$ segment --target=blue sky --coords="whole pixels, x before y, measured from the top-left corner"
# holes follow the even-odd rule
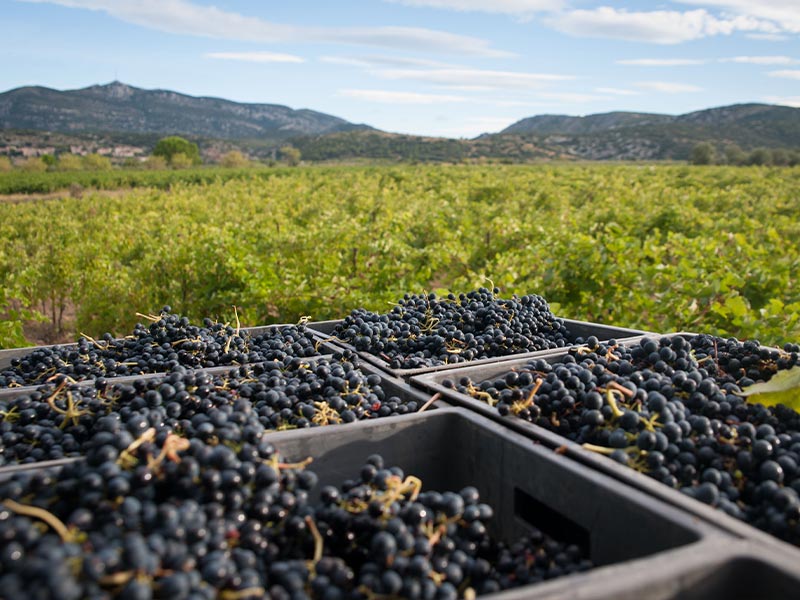
[[[273,103],[321,111],[395,132],[464,138],[499,130],[524,117],[547,113],[579,115],[616,110],[646,111],[674,114],[739,102],[765,102],[800,106],[800,0],[682,0],[671,2],[568,0],[301,0],[252,2],[223,0],[0,0],[0,50],[4,57],[0,91],[31,84],[71,90],[116,79],[144,89],[168,89],[192,95],[221,97],[244,102]]]

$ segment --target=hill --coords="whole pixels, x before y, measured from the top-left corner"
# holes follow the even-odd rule
[[[344,119],[307,109],[295,110],[282,105],[240,103],[217,98],[190,96],[166,90],[145,90],[116,81],[109,84],[92,86],[82,89],[61,91],[43,87],[22,87],[0,94],[0,129],[31,130],[71,133],[90,133],[105,132],[165,135],[174,134],[205,138],[233,140],[258,139],[280,140],[299,135],[316,135],[368,127],[350,123]]]
[[[735,144],[748,151],[758,147],[781,148],[797,148],[800,144],[800,108],[760,104],[740,104],[697,111],[677,116],[646,113],[616,112],[578,117],[562,115],[541,115],[520,120],[492,137],[521,137],[536,145],[549,148],[569,156],[585,159],[686,159],[694,145],[700,142],[709,142],[721,149]]]
[[[179,134],[199,143],[205,159],[213,161],[229,149],[240,149],[256,159],[275,158],[279,146],[289,143],[300,149],[305,160],[410,160],[455,162],[467,160],[531,161],[545,159],[625,160],[686,160],[695,144],[710,141],[720,152],[735,144],[747,152],[760,147],[800,149],[800,109],[766,104],[740,104],[675,115],[619,111],[585,116],[539,115],[522,119],[498,133],[488,133],[471,140],[428,137],[389,133],[312,110],[296,110],[282,105],[240,103],[217,98],[195,97],[166,90],[144,90],[117,81],[66,92],[38,86],[17,88],[0,94],[0,153],[15,156],[68,152],[98,152],[121,158],[148,155],[159,136]]]

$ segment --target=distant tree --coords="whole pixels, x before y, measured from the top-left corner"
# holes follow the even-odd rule
[[[789,164],[789,156],[788,152],[784,149],[780,148],[776,148],[771,150],[771,164],[777,166],[785,166]]]
[[[80,156],[69,153],[60,155],[56,167],[60,171],[77,171],[83,169],[83,162]]]
[[[10,159],[8,156],[0,155],[0,172],[7,172],[12,170],[12,164]]]
[[[280,149],[280,154],[283,159],[291,166],[296,166],[300,163],[301,157],[301,151],[293,146],[285,146]]]
[[[151,170],[163,170],[167,168],[167,162],[165,158],[161,156],[151,156],[146,158],[142,165],[145,168]]]
[[[772,154],[770,150],[765,148],[757,148],[748,154],[746,163],[749,165],[767,165],[771,164]]]
[[[713,146],[707,142],[702,142],[695,145],[692,149],[690,156],[689,162],[694,165],[708,165],[714,162],[715,151]]]
[[[169,161],[170,166],[175,169],[179,169],[188,168],[193,165],[193,160],[184,153],[180,152],[172,155]]]
[[[29,157],[18,163],[18,167],[22,170],[28,172],[44,172],[47,170],[47,166],[43,160],[39,157]]]
[[[745,164],[747,157],[746,153],[736,144],[731,144],[725,148],[725,159],[727,164],[732,165],[741,165]]]
[[[230,168],[238,168],[247,167],[250,163],[249,159],[241,152],[237,150],[231,150],[222,156],[219,162],[222,166]]]
[[[178,136],[169,136],[158,141],[153,151],[153,156],[162,156],[168,163],[172,164],[172,158],[177,154],[182,154],[191,162],[188,164],[198,164],[201,162],[198,145]]]
[[[800,165],[800,150],[792,150],[788,152],[788,166],[795,166]],[[0,170],[2,170],[2,167],[0,167]]]
[[[56,157],[52,154],[43,154],[40,158],[45,164],[49,168],[55,167],[57,161]]]
[[[96,153],[92,153],[83,157],[83,164],[85,169],[97,171],[106,170],[111,170],[112,166],[111,161],[108,157],[100,155]]]

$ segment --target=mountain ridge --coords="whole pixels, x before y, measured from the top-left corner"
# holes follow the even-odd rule
[[[283,105],[260,103],[242,103],[215,97],[198,97],[167,90],[147,90],[116,81],[110,83],[63,91],[41,86],[24,86],[0,94],[0,129],[11,129],[53,131],[65,133],[86,133],[107,132],[175,134],[224,139],[271,138],[278,140],[298,135],[315,135],[355,129],[369,129],[366,125],[351,123],[341,118],[308,109],[293,109]]]
[[[117,81],[62,92],[45,86],[27,86],[0,93],[0,143],[0,152],[18,151],[19,139],[35,140],[37,130],[46,142],[48,131],[89,139],[93,145],[137,143],[140,156],[150,150],[160,135],[182,135],[206,146],[204,156],[212,161],[227,149],[238,148],[257,158],[274,158],[280,145],[294,144],[307,160],[379,159],[396,160],[453,161],[489,159],[520,161],[563,159],[596,160],[686,160],[695,144],[708,141],[721,152],[735,145],[748,152],[759,147],[800,149],[800,108],[758,103],[746,103],[710,108],[677,115],[629,111],[616,111],[578,116],[548,114],[529,116],[496,133],[486,133],[469,140],[390,133],[307,108],[295,109],[280,104],[242,103],[211,96],[198,97],[162,89],[146,90]],[[62,140],[55,152],[70,146]]]

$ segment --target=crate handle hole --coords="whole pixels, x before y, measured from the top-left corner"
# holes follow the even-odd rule
[[[578,545],[583,551],[589,553],[591,546],[591,537],[589,531],[579,525],[559,512],[530,495],[521,489],[514,487],[514,512],[515,516],[531,526],[541,531],[550,537],[560,541]]]

